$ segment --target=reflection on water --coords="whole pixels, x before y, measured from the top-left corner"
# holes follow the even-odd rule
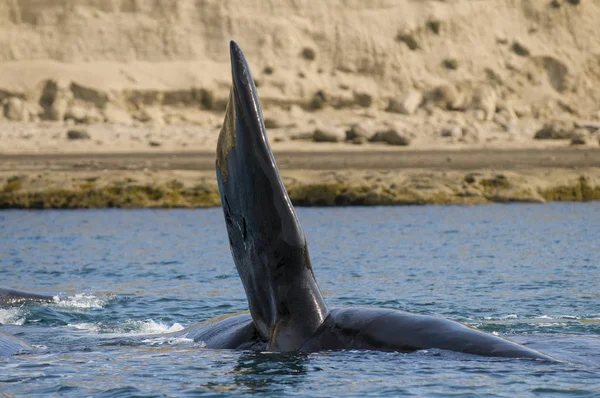
[[[324,396],[475,395],[515,396],[554,394],[594,395],[600,390],[600,296],[598,292],[600,257],[597,250],[600,233],[600,203],[577,204],[412,207],[374,208],[298,209],[310,248],[316,277],[329,306],[378,306],[446,317],[510,338],[566,361],[560,364],[478,357],[430,349],[408,354],[351,351],[314,353],[309,355],[240,352],[202,349],[202,345],[183,339],[152,338],[136,340],[134,336],[172,331],[223,314],[247,310],[244,292],[230,257],[221,209],[175,210],[3,211],[0,223],[0,267],[3,285],[43,293],[61,293],[61,302],[48,305],[30,305],[0,310],[0,330],[16,334],[38,347],[36,353],[0,360],[0,395],[142,396],[239,394]]]
[[[247,388],[252,392],[283,392],[283,386],[288,387],[294,387],[304,382],[304,377],[307,373],[306,363],[308,359],[306,354],[292,353],[262,353],[244,352],[239,358],[236,366],[234,370],[234,379],[236,384]]]

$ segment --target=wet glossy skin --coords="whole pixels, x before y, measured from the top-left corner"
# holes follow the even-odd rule
[[[219,138],[217,165],[217,177],[233,259],[245,289],[251,313],[260,337],[267,342],[270,350],[296,351],[314,333],[328,315],[327,308],[315,281],[303,231],[282,182],[267,140],[262,116],[253,80],[243,54],[237,45],[232,42],[231,51],[233,86],[223,128]]]
[[[411,352],[422,349],[436,348],[486,356],[491,356],[553,360],[541,353],[510,341],[485,333],[450,320],[387,309],[367,308],[340,308],[331,310],[329,316],[312,336],[305,341],[297,351],[304,352],[312,352],[328,350],[370,350],[404,352]],[[260,351],[268,350],[266,341],[262,340],[253,324],[252,317],[247,313],[232,316],[218,321],[198,324],[175,334],[206,343],[207,348],[224,349],[244,349]]]
[[[17,290],[4,288],[0,288],[0,306],[19,305],[28,302],[50,302],[54,301],[53,296],[36,294]]]
[[[323,350],[357,349],[404,352],[410,352],[421,349],[437,348],[479,355],[522,358],[552,359],[536,351],[498,337],[485,333],[450,320],[389,309],[365,308],[342,308],[331,310],[331,315],[317,332],[301,347],[301,351],[313,352]]]
[[[437,348],[489,356],[551,359],[543,354],[504,339],[484,333],[453,321],[387,309],[355,308],[329,310],[322,297],[313,274],[304,234],[282,182],[268,142],[258,99],[249,67],[242,52],[235,42],[230,42],[233,86],[217,150],[217,177],[232,254],[249,302],[250,315],[238,315],[210,324],[200,324],[180,332],[194,339],[204,341],[209,348],[250,348],[278,351],[309,351],[351,349],[361,349],[408,352],[420,349]]]
[[[53,296],[40,295],[16,290],[12,289],[0,288],[0,307],[15,305],[20,305],[27,302],[48,302],[53,301]],[[22,340],[6,333],[0,332],[0,357],[12,355],[19,353],[28,351],[33,348],[29,344]]]

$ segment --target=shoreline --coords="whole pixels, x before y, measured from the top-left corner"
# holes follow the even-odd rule
[[[360,169],[432,169],[439,168],[457,170],[484,168],[524,169],[534,167],[551,168],[600,167],[600,147],[521,148],[517,149],[495,148],[434,149],[376,148],[359,151],[347,150],[341,146],[335,150],[319,148],[320,144],[305,145],[298,150],[274,149],[273,152],[280,170],[297,170],[306,169],[313,170]],[[43,153],[0,154],[0,171],[48,169],[46,167],[77,170],[117,170],[121,169],[134,170],[153,168],[160,170],[214,170],[216,152],[209,150],[196,151],[161,152]]]
[[[293,203],[297,206],[341,206],[477,204],[522,202],[539,203],[558,201],[600,201],[600,148],[567,148],[545,149],[508,149],[417,150],[351,152],[347,151],[274,151],[282,177]],[[140,153],[0,155],[0,209],[18,208],[25,209],[53,208],[59,209],[121,207],[126,208],[184,208],[220,206],[214,168],[214,155],[211,151],[167,153]]]

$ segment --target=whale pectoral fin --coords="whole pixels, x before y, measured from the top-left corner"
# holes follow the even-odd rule
[[[272,152],[268,142],[256,89],[246,60],[240,48],[232,41],[230,46],[233,84],[222,129],[218,140],[216,170],[219,190],[233,259],[245,289],[252,318],[261,338],[268,342],[269,349],[285,351],[298,349],[305,340],[310,337],[327,316],[328,311],[315,280],[303,231],[282,181]]]
[[[553,359],[537,351],[503,338],[495,336],[454,321],[425,315],[410,314],[397,311],[391,311],[387,314],[377,319],[369,328],[367,334],[375,340],[384,341],[394,344],[405,344],[423,349],[436,348],[484,356],[490,356],[510,358],[524,358],[553,360]]]
[[[176,333],[177,336],[184,336],[197,342],[203,343],[207,348],[216,349],[246,349],[259,350],[264,349],[266,343],[262,343],[250,316],[247,312],[238,314],[232,314],[203,322],[189,327]]]
[[[301,348],[305,351],[311,351],[325,349],[360,349],[409,352],[414,350],[435,348],[485,356],[489,356],[554,360],[552,358],[532,349],[502,338],[485,333],[454,321],[430,316],[413,314],[389,309],[357,308],[332,309],[328,327],[322,329]]]

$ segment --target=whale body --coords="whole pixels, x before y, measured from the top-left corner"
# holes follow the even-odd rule
[[[27,292],[13,289],[5,288],[0,288],[0,307],[16,305],[19,305],[30,302],[44,303],[53,302],[55,297],[49,295],[45,295]]]
[[[53,296],[43,295],[5,288],[0,288],[0,307],[3,307],[19,305],[30,302],[50,302],[54,301]],[[3,332],[0,332],[0,357],[15,355],[16,354],[28,352],[33,349],[31,345],[19,338]]]
[[[326,305],[315,279],[304,232],[281,179],[273,154],[269,145],[256,89],[248,64],[242,51],[236,43],[231,40],[230,51],[232,74],[232,85],[223,125],[217,144],[216,174],[232,256],[246,293],[250,313],[235,314],[200,323],[177,333],[205,343],[207,348],[244,349],[289,352],[293,351],[306,352],[349,349],[409,352],[423,349],[436,348],[487,356],[541,359],[552,360],[550,356],[503,338],[491,335],[451,320],[388,309],[368,308],[345,308],[331,309]]]

